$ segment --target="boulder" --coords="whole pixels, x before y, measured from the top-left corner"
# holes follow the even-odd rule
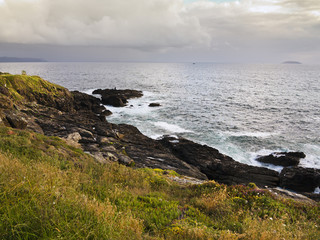
[[[118,161],[118,158],[113,154],[109,152],[105,153],[103,153],[103,155],[107,160],[111,162],[115,162]]]
[[[149,107],[159,107],[162,105],[159,103],[151,103],[150,102]]]
[[[265,163],[287,167],[288,166],[297,166],[299,163],[301,158],[305,158],[307,156],[302,152],[276,152],[266,156],[258,156],[256,159],[257,161]]]
[[[127,156],[122,154],[120,154],[118,160],[119,163],[127,166],[133,166],[135,164],[134,161],[134,160]]]
[[[81,140],[81,136],[78,132],[74,132],[74,133],[69,134],[65,139],[67,143],[68,144],[75,147],[80,148],[81,148],[81,144],[80,146],[79,141]]]
[[[85,129],[79,128],[79,133],[83,139],[83,137],[86,138],[94,138],[93,133],[92,132]]]
[[[74,133],[69,134],[66,139],[72,141],[76,142],[77,144],[81,138],[81,136],[78,132],[74,132]]]
[[[96,161],[102,164],[105,164],[109,162],[109,159],[104,156],[103,155],[103,154],[99,152],[95,152],[94,154],[90,154],[95,158]]]
[[[12,128],[22,129],[26,129],[26,128],[28,124],[26,120],[24,120],[26,119],[13,113],[9,113],[11,114],[7,114],[6,117],[7,122],[9,123]]]
[[[320,169],[305,168],[299,167],[286,167],[281,171],[280,176],[280,187],[288,189],[299,192],[314,192],[315,188],[319,187],[320,185]]]

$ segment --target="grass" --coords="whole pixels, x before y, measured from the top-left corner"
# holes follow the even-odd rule
[[[58,106],[63,108],[69,107],[68,105],[72,96],[70,92],[65,88],[61,86],[51,83],[37,76],[22,75],[0,74],[0,105],[3,108],[12,109],[14,104],[18,105],[25,102],[33,102],[33,101],[49,106],[53,107]]]
[[[291,200],[278,200],[266,191],[257,189],[252,183],[248,186],[225,186],[212,181],[199,185],[181,186],[167,178],[168,175],[178,176],[175,172],[156,169],[135,169],[114,163],[102,165],[81,150],[70,146],[58,137],[49,137],[23,130],[0,127],[0,239],[253,239],[320,239],[320,206],[302,203]]]
[[[16,99],[21,100],[25,97],[30,98],[34,95],[40,94],[44,94],[56,96],[62,96],[68,91],[64,87],[51,83],[37,76],[21,75],[17,75],[5,74],[0,76],[0,86],[7,88],[11,96]]]

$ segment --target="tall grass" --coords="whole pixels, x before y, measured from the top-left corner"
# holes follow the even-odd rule
[[[167,178],[168,172],[149,169],[135,169],[114,163],[101,165],[81,150],[67,145],[63,140],[55,137],[48,137],[31,132],[0,127],[0,239],[320,239],[320,211],[319,204],[310,205],[289,200],[278,200],[265,191],[257,189],[253,186],[225,186],[212,181],[201,185],[181,186]]]

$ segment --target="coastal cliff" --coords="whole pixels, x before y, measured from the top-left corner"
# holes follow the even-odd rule
[[[71,238],[77,234],[79,239],[84,238],[141,239],[258,239],[264,236],[272,236],[272,230],[278,231],[278,238],[302,239],[320,235],[319,229],[313,225],[319,224],[319,204],[298,194],[299,203],[255,187],[284,187],[288,186],[295,191],[295,185],[288,178],[296,174],[280,174],[269,169],[250,166],[239,163],[215,149],[178,137],[165,136],[160,140],[153,140],[141,134],[139,130],[133,126],[123,124],[117,125],[108,122],[105,117],[110,113],[101,103],[100,99],[77,91],[71,92],[60,86],[48,82],[36,76],[0,74],[0,138],[1,180],[0,185],[2,193],[1,202],[7,207],[0,210],[1,215],[0,238],[13,238],[29,231],[29,238],[35,239],[46,234],[51,237]],[[315,170],[301,183],[307,185],[308,195],[316,199],[311,193],[319,182],[319,172]],[[297,224],[305,231],[293,230]],[[299,180],[299,191],[304,193],[304,189]],[[12,207],[11,203],[17,200],[17,206]],[[121,99],[121,105],[126,103],[125,99]],[[301,180],[307,175],[299,174]],[[44,229],[49,229],[47,233],[43,233]],[[295,171],[302,172],[298,167]]]

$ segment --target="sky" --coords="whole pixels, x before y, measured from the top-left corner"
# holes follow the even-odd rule
[[[313,64],[320,64],[320,0],[89,0],[0,0],[0,56],[44,58],[49,61],[140,61],[163,62],[203,62],[258,63],[278,63],[290,60]]]

